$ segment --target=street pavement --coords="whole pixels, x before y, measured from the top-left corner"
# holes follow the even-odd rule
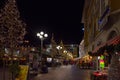
[[[30,80],[90,80],[90,76],[91,70],[84,69],[80,69],[74,65],[66,65],[68,66],[62,65],[64,66],[53,68],[49,68],[49,69],[48,73],[44,74],[38,74],[38,75],[34,77],[29,79]]]
[[[0,68],[0,80],[11,80],[11,74],[8,69],[9,68]]]

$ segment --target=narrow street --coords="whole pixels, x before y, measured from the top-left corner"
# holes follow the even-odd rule
[[[90,80],[90,70],[85,70],[87,69],[83,70],[85,69],[80,69],[73,65],[69,65],[67,66],[63,66],[55,68],[49,68],[49,72],[46,74],[39,74],[33,78],[29,79],[32,80]]]

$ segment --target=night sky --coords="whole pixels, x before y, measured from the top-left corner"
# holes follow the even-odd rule
[[[35,44],[41,43],[38,37],[36,35],[37,32],[43,31],[47,33],[48,33],[49,37],[45,40],[46,43],[50,43],[50,39],[53,32],[55,40],[58,44],[60,41],[61,40],[63,40],[63,43],[68,44],[79,44],[82,38],[83,38],[83,32],[84,34],[83,30],[82,32],[83,24],[81,24],[82,13],[84,2],[84,0],[77,0],[79,1],[73,0],[40,0],[18,0],[18,8],[20,12],[22,20],[24,20],[26,22],[27,26],[27,33],[25,37],[25,39],[30,41],[30,43]]]

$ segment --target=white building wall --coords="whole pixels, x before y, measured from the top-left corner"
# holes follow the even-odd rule
[[[86,55],[84,49],[84,40],[82,40],[79,46],[79,57],[84,57],[82,56]]]

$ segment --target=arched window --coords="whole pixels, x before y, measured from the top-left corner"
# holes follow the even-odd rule
[[[116,35],[117,37],[117,35],[116,31],[112,31],[112,33],[111,31],[108,37],[108,41],[109,40],[115,37]]]

